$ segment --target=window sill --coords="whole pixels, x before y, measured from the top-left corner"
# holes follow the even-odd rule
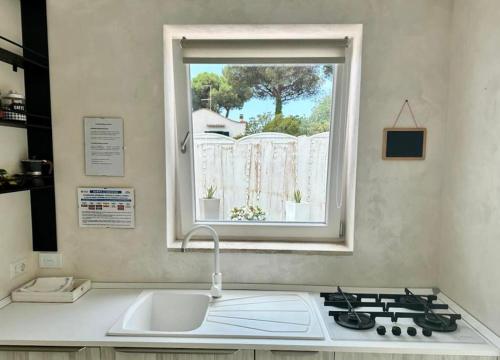
[[[220,241],[220,251],[226,253],[272,253],[293,254],[316,255],[353,255],[353,249],[344,242],[332,243],[322,242],[291,242],[277,241],[273,242],[267,241]],[[213,249],[213,242],[204,240],[193,240],[189,242],[187,251],[194,252],[211,252]],[[176,240],[169,247],[169,251],[180,251],[182,243],[182,241]]]

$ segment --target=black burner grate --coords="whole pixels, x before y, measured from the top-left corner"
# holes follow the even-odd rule
[[[375,325],[375,319],[368,314],[364,313],[350,312],[346,312],[338,315],[335,320],[338,324],[344,327],[356,330],[364,330],[373,328]]]
[[[328,306],[333,306],[341,308],[348,308],[348,305],[343,295],[339,292],[334,292],[336,293],[321,293],[320,296],[324,298],[325,298],[325,305]],[[352,294],[346,293],[344,293],[345,297],[346,297],[353,307],[357,307],[352,303],[356,303],[358,300],[357,296]]]
[[[434,295],[415,295],[409,290],[405,288],[405,294],[378,294],[344,293],[339,286],[336,293],[323,293],[319,294],[325,299],[324,305],[345,309],[344,311],[329,311],[329,315],[334,317],[336,323],[341,326],[355,330],[365,330],[375,327],[375,318],[380,317],[390,318],[394,323],[400,318],[411,318],[419,326],[425,329],[441,332],[451,332],[457,329],[456,320],[461,319],[461,314],[437,314],[432,310],[437,309],[448,309],[448,304],[435,304],[432,302],[438,298]],[[383,311],[365,311],[361,312],[353,310],[359,307],[379,307]],[[394,312],[388,311],[392,308],[405,308],[419,312]],[[395,300],[392,302],[381,300]]]
[[[426,314],[421,314],[415,317],[414,321],[418,326],[435,331],[440,332],[454,332],[457,328],[456,320],[461,318],[455,314],[448,314],[444,315],[440,314],[432,314],[428,313]]]

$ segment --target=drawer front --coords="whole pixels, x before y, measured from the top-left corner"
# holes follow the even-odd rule
[[[496,357],[463,356],[441,355],[424,355],[402,354],[390,354],[368,353],[335,353],[335,360],[496,360]]]
[[[101,354],[102,360],[254,360],[254,350],[249,350],[204,349],[179,349],[157,348],[102,348]]]
[[[73,347],[50,347],[28,346],[0,346],[0,360],[100,360],[100,348]]]
[[[256,360],[334,360],[334,352],[307,351],[276,351],[278,350],[266,351],[268,350],[262,351],[258,350],[256,353]]]

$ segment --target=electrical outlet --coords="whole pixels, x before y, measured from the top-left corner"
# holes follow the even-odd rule
[[[10,264],[10,278],[13,279],[18,277],[24,274],[27,270],[27,259],[23,259],[21,260],[20,260]]]
[[[63,263],[62,256],[62,254],[58,253],[40,253],[39,256],[39,267],[42,268],[61,268]]]

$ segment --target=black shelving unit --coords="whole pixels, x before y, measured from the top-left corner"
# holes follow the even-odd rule
[[[24,191],[33,191],[49,189],[53,189],[54,186],[50,184],[51,185],[33,186],[16,186],[0,188],[0,194],[10,193]]]
[[[46,125],[32,124],[28,123],[27,121],[15,120],[6,120],[0,119],[0,126],[12,127],[21,128],[30,128],[28,127],[43,129],[48,130],[52,130],[51,126]]]
[[[0,119],[0,126],[12,127],[19,128],[27,128],[27,125],[25,121],[21,121],[7,120]]]
[[[7,50],[0,47],[0,61],[7,63],[13,66],[13,71],[17,71],[18,68],[24,68],[28,67],[32,65],[39,67],[43,69],[48,70],[48,65],[30,59]]]
[[[0,126],[6,126],[26,129],[28,144],[28,156],[33,158],[53,161],[52,131],[48,46],[47,31],[46,0],[20,0],[21,4],[22,38],[24,43],[18,46],[22,49],[22,56],[0,47],[0,61],[12,65],[13,71],[23,67],[24,74],[26,105],[26,113],[20,113],[26,115],[26,121],[10,120],[0,120]],[[55,208],[55,192],[53,176],[44,177],[44,185],[39,186],[31,185],[0,188],[0,194],[22,191],[30,191],[33,244],[33,251],[57,251],[56,213]],[[3,40],[17,45],[8,39],[1,38],[0,45]]]

